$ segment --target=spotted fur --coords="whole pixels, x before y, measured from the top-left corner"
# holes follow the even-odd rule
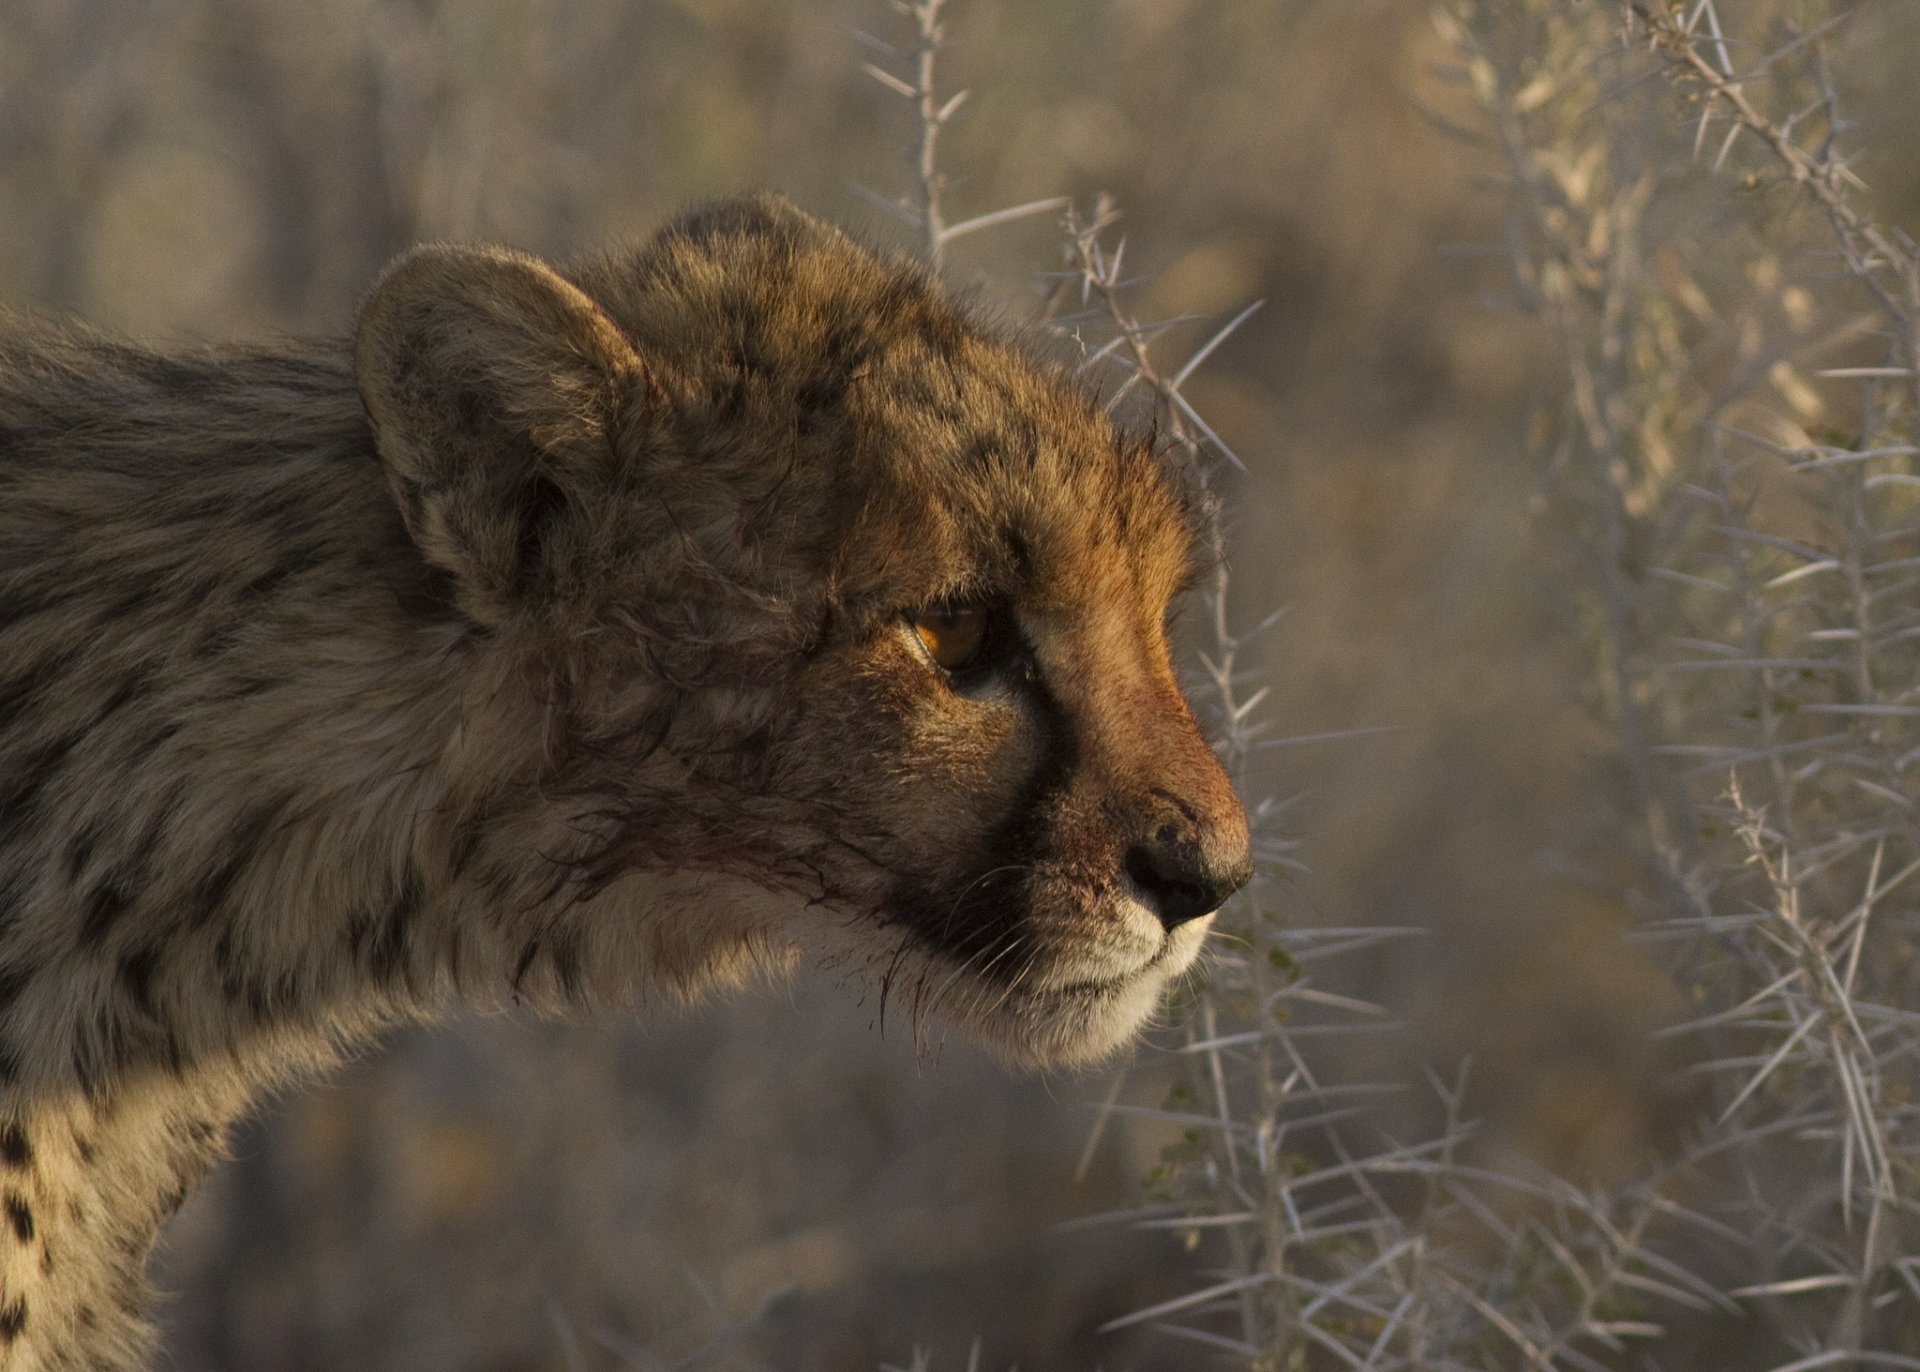
[[[162,355],[71,328],[14,320],[0,335],[0,1362],[11,1369],[136,1368],[147,1354],[142,1265],[157,1228],[216,1155],[224,1128],[265,1084],[318,1066],[388,1023],[464,1004],[567,1006],[685,996],[806,955],[871,977],[901,1014],[944,1014],[1027,1064],[1086,1062],[1124,1044],[1197,949],[1210,910],[1247,876],[1245,819],[1174,685],[1162,620],[1193,559],[1197,499],[1140,436],[1116,429],[1083,391],[961,311],[912,266],[882,259],[781,201],[760,196],[695,212],[647,244],[560,268],[505,250],[429,246],[400,258],[375,286],[351,342]],[[914,614],[966,604],[993,617],[992,660],[956,674],[936,664],[912,629]]]

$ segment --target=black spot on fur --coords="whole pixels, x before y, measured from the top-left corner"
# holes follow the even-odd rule
[[[89,897],[81,932],[82,946],[95,946],[109,932],[147,884],[152,855],[159,846],[161,835],[180,793],[176,785],[168,805],[160,806],[128,854],[109,869]]]
[[[0,1159],[9,1168],[24,1169],[32,1163],[33,1151],[29,1140],[22,1126],[17,1123],[10,1123],[0,1130]]]
[[[25,899],[24,892],[25,878],[23,874],[10,870],[0,871],[0,931],[4,931],[19,915],[24,907]]]
[[[476,817],[467,822],[455,836],[448,861],[450,874],[457,878],[462,875],[475,856],[484,831],[482,821]]]
[[[215,698],[224,701],[237,701],[263,693],[279,683],[275,677],[259,673],[234,671],[225,676],[224,683]]]
[[[359,565],[376,576],[391,591],[397,604],[409,617],[421,624],[444,624],[457,622],[461,617],[457,609],[455,583],[451,574],[426,562],[407,533],[398,509],[388,504],[385,509],[391,530],[375,550],[362,556]]]
[[[0,629],[5,629],[35,615],[60,605],[66,598],[64,594],[43,586],[30,589],[14,588],[0,603]]]
[[[14,962],[0,966],[0,1010],[11,1004],[37,972],[37,965],[25,962]]]
[[[154,684],[152,671],[143,669],[132,674],[122,680],[108,696],[94,713],[93,726],[97,727],[125,706],[150,694]]]
[[[535,586],[545,560],[545,551],[553,539],[553,531],[566,523],[568,506],[565,495],[557,485],[536,474],[521,489],[518,506],[518,559],[515,575],[515,592],[523,594]]]
[[[7,1219],[17,1239],[24,1244],[33,1240],[35,1229],[32,1212],[25,1199],[18,1194],[8,1193],[4,1201],[4,1208]]]
[[[138,763],[147,759],[180,731],[180,724],[176,721],[169,721],[155,730],[130,749],[128,759],[130,763]]]
[[[224,624],[201,634],[193,645],[192,654],[197,660],[206,661],[224,657],[230,653],[240,638],[240,626],[233,624]],[[250,693],[229,690],[228,697]]]
[[[297,976],[294,972],[284,971],[272,978],[254,978],[248,981],[245,991],[245,999],[249,1015],[255,1024],[263,1026],[273,1023],[297,998]]]
[[[77,731],[41,743],[8,764],[0,763],[0,834],[22,826],[39,794],[50,784],[82,735]]]
[[[105,825],[96,819],[82,826],[70,845],[68,853],[67,872],[70,881],[77,881],[99,843],[105,835]]]
[[[230,999],[238,997],[242,971],[234,941],[234,932],[230,929],[221,934],[214,947],[215,962],[225,992]]]
[[[154,1011],[152,996],[152,982],[159,960],[159,951],[153,945],[134,949],[123,957],[119,965],[120,981],[142,1013],[152,1015]]]
[[[82,946],[97,946],[131,905],[137,894],[143,873],[138,867],[122,866],[108,873],[87,899],[80,935]]]
[[[755,340],[744,337],[735,339],[726,351],[727,362],[733,370],[746,375],[758,375],[766,373],[770,368],[765,352],[754,345]]]
[[[156,576],[139,577],[133,585],[107,606],[96,619],[96,625],[103,628],[151,609],[159,602],[164,588],[164,582]]]
[[[821,371],[798,388],[794,397],[803,426],[838,410],[842,405],[848,385],[848,376],[843,372],[829,369]]]
[[[852,374],[866,364],[873,347],[873,339],[866,329],[841,319],[829,327],[822,341],[822,349],[826,370],[850,379]]]
[[[380,923],[369,950],[369,965],[374,975],[382,980],[392,980],[399,972],[404,964],[407,944],[405,922],[396,916],[396,912],[391,909]]]
[[[290,578],[311,567],[318,560],[309,555],[302,555],[297,551],[274,566],[256,575],[238,590],[237,599],[243,603],[261,600],[270,597],[273,591]]]
[[[363,909],[355,911],[350,917],[347,926],[347,939],[349,950],[356,965],[364,965],[374,928],[374,916],[369,912]]]
[[[262,807],[242,822],[224,845],[226,856],[221,865],[203,879],[196,888],[190,916],[196,927],[204,928],[218,915],[238,878],[255,859],[271,828],[279,820],[285,801]]]
[[[1024,583],[1032,580],[1035,562],[1032,549],[1026,538],[1019,530],[1009,527],[1003,531],[1003,538],[1011,558],[1016,576]]]
[[[28,1314],[26,1303],[23,1298],[15,1298],[0,1307],[0,1341],[11,1343],[18,1338],[26,1326]]]
[[[380,945],[376,950],[375,969],[380,975],[390,977],[402,966],[407,950],[412,924],[418,914],[424,898],[424,889],[420,873],[410,862],[403,874],[394,900],[389,909]]]

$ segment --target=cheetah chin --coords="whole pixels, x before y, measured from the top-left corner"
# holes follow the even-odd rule
[[[13,1369],[136,1368],[148,1357],[144,1253],[252,1095],[392,1023],[466,1004],[571,1007],[683,996],[805,959],[875,986],[883,1020],[958,1024],[1013,1061],[1039,1067],[1091,1062],[1122,1049],[1200,948],[1212,912],[1251,872],[1245,817],[1178,690],[1166,647],[1165,610],[1194,571],[1207,502],[1147,437],[1118,428],[1083,388],[944,296],[919,267],[882,258],[775,197],[746,197],[687,214],[652,241],[559,267],[503,249],[429,245],[400,257],[375,284],[350,341],[162,355],[71,327],[13,319],[0,328],[0,1328],[0,1362]]]

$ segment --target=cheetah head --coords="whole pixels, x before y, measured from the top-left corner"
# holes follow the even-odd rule
[[[1200,501],[1145,440],[1114,425],[1083,389],[970,318],[913,267],[886,261],[777,198],[754,196],[689,215],[648,244],[561,269],[499,250],[432,247],[402,257],[375,288],[356,337],[356,371],[388,482],[418,554],[452,586],[473,686],[457,818],[448,845],[510,854],[513,833],[528,835],[519,861],[549,875],[524,898],[528,962],[573,938],[570,962],[621,957],[622,937],[688,984],[744,948],[813,954],[872,975],[885,996],[960,1023],[1012,1059],[1042,1065],[1094,1060],[1125,1044],[1198,951],[1214,910],[1250,876],[1246,818],[1182,697],[1169,661],[1165,614],[1195,566]]]

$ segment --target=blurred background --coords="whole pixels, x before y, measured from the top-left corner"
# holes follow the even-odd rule
[[[973,92],[942,149],[954,219],[1052,195],[1118,197],[1141,318],[1180,320],[1158,346],[1176,360],[1251,300],[1266,301],[1184,388],[1247,467],[1225,477],[1236,624],[1286,612],[1258,647],[1265,716],[1303,742],[1265,752],[1254,790],[1294,800],[1281,823],[1308,869],[1271,898],[1297,924],[1416,926],[1422,933],[1342,974],[1405,1021],[1337,1070],[1391,1080],[1473,1053],[1478,1106],[1501,1139],[1575,1174],[1605,1175],[1661,1139],[1645,1029],[1673,1013],[1667,979],[1617,938],[1630,918],[1606,872],[1610,746],[1585,703],[1585,662],[1547,577],[1557,530],[1540,516],[1526,431],[1543,355],[1535,323],[1501,308],[1500,202],[1477,183],[1493,164],[1424,116],[1452,98],[1428,68],[1448,57],[1422,3],[1394,0],[951,0],[941,86]],[[1194,1286],[1198,1259],[1173,1236],[1087,1220],[1136,1203],[1168,1129],[1120,1114],[1093,1138],[1102,1101],[1156,1105],[1168,1087],[1151,1052],[1119,1074],[1015,1080],[957,1041],[925,1057],[875,1028],[872,997],[824,975],[682,1015],[561,1026],[506,1018],[413,1032],[262,1113],[172,1229],[160,1264],[170,1365],[212,1369],[873,1368],[926,1354],[935,1367],[1059,1369],[1191,1367],[1193,1352],[1151,1332],[1096,1333],[1103,1322]],[[345,333],[363,288],[390,254],[421,238],[487,239],[557,257],[651,229],[686,201],[769,185],[885,244],[913,242],[872,200],[910,192],[911,110],[860,66],[903,67],[857,34],[910,47],[910,24],[878,0],[10,0],[0,11],[0,303],[74,315],[154,342]],[[1036,314],[1061,260],[1054,224],[1045,216],[957,243],[948,273],[1014,319]],[[1914,147],[1913,83],[1871,78],[1866,146]],[[1920,207],[1920,172],[1892,157],[1864,169],[1894,215]]]

